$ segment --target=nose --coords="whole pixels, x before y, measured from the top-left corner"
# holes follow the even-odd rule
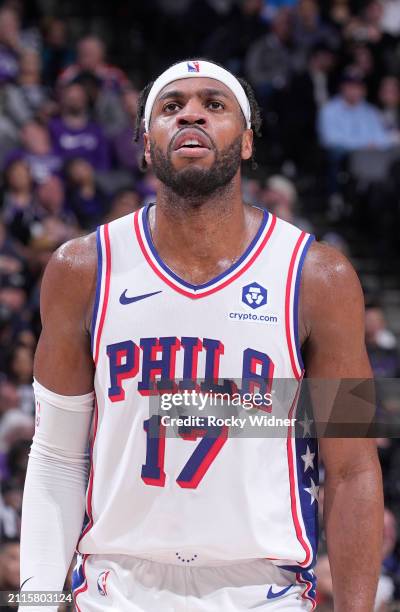
[[[177,115],[177,123],[180,128],[190,125],[200,125],[204,126],[207,122],[207,118],[205,110],[200,101],[191,99],[187,102]]]

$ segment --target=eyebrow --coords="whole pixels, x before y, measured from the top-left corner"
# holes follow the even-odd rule
[[[198,94],[201,97],[209,97],[214,96],[219,97],[223,97],[226,99],[230,99],[230,96],[224,91],[219,89],[209,88],[206,88],[199,90]],[[166,92],[159,97],[159,102],[169,98],[183,98],[187,95],[183,91],[177,90],[171,90]]]

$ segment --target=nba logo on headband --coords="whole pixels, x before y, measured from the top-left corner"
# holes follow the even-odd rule
[[[200,68],[199,63],[198,61],[195,61],[191,62],[187,62],[188,73],[189,72],[200,72]]]

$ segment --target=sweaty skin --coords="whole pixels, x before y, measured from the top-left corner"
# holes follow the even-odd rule
[[[324,515],[334,592],[335,612],[371,612],[380,570],[383,522],[383,504],[381,475],[374,439],[321,438],[319,442],[321,455],[326,469]],[[41,384],[59,394],[78,395],[93,391],[94,366],[90,350],[90,327],[96,281],[97,259],[95,234],[64,244],[51,258],[43,279],[41,294],[41,313],[43,328],[35,358],[34,374]],[[302,274],[300,298],[299,329],[307,377],[316,379],[371,378],[371,372],[364,344],[364,301],[357,275],[345,257],[330,247],[315,243],[309,248]],[[150,225],[154,243],[165,263],[184,279],[192,283],[203,283],[229,268],[251,242],[260,223],[261,212],[242,203],[239,168],[231,183],[211,196],[182,201],[164,183],[159,186],[156,211],[152,210]],[[212,79],[190,78],[165,86],[153,108],[149,135],[145,134],[145,159],[150,163],[150,137],[164,153],[179,129],[199,128],[209,135],[213,146],[196,157],[189,152],[173,152],[170,159],[177,172],[192,164],[204,168],[210,168],[216,154],[242,133],[242,159],[249,159],[252,151],[252,131],[246,129],[239,105],[229,89]],[[205,95],[204,90],[217,89],[224,95]]]

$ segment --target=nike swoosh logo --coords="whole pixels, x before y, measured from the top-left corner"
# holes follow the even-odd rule
[[[128,297],[126,296],[127,290],[127,288],[121,295],[119,299],[119,300],[122,305],[126,305],[139,301],[157,294],[161,293],[163,291],[158,291],[150,293],[132,297]]]
[[[272,590],[272,587],[270,587],[268,592],[267,595],[267,599],[274,599],[282,596],[294,585],[289,585],[289,586],[283,589],[276,593],[275,594]]]

